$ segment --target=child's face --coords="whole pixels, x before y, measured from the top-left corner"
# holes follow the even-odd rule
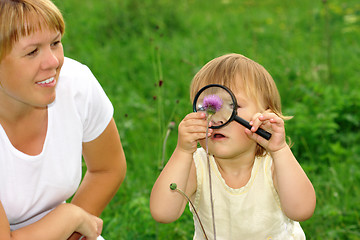
[[[248,138],[245,132],[245,128],[240,124],[234,121],[232,121],[227,125],[219,129],[214,129],[212,136],[209,139],[208,144],[209,152],[215,156],[215,158],[224,159],[237,159],[243,156],[250,156],[255,155],[255,151],[257,143]],[[242,118],[248,121],[250,121],[255,114],[261,111],[261,110],[256,101],[246,95],[241,89],[239,90],[234,89],[233,92],[237,100],[238,105],[237,114]],[[205,147],[205,140],[199,141],[204,149]]]

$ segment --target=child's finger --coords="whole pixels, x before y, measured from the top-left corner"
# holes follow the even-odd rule
[[[206,118],[205,114],[204,113],[200,113],[194,112],[196,113],[191,113],[185,116],[183,120],[180,122],[179,126],[181,125],[185,126],[192,125],[205,125],[206,127],[207,122],[205,118]]]
[[[250,129],[252,132],[256,132],[259,127],[263,124],[263,121],[260,120],[260,117],[263,115],[260,113],[256,113],[253,117],[251,121],[250,120],[250,125],[253,127]]]
[[[198,119],[204,119],[205,121],[206,117],[206,114],[203,112],[193,112],[188,114],[187,114],[183,120]]]
[[[285,125],[284,124],[283,120],[274,113],[270,112],[266,112],[262,114],[256,114],[253,119],[255,119],[250,122],[250,125],[252,125],[252,129],[251,130],[252,132],[256,132],[258,128],[263,127],[261,128],[270,129],[273,127],[273,123],[274,124],[281,127],[281,126]]]
[[[267,121],[271,123],[272,124],[274,124],[281,127],[282,126],[284,125],[284,120],[280,118],[280,117],[273,113],[265,113],[260,116],[259,115],[259,120],[263,121],[263,122]]]
[[[191,125],[186,127],[185,126],[184,131],[191,134],[194,133],[206,133],[207,128],[205,126],[201,126]],[[213,131],[214,130],[210,128],[209,127],[208,132],[212,133]]]
[[[207,126],[208,122],[200,119],[188,119],[190,120],[186,120],[180,123],[179,127],[179,131],[181,131],[183,128],[186,132],[188,128],[189,129],[195,129],[190,131],[192,132],[194,132],[198,131],[202,132],[206,131]]]
[[[266,146],[268,143],[268,141],[264,138],[260,136],[251,130],[250,130],[246,128],[245,127],[245,132],[249,138],[261,145],[261,146],[266,147]]]

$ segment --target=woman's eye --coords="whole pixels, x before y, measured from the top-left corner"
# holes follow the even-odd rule
[[[52,43],[51,46],[56,46],[60,44],[62,42],[60,41],[56,41]]]
[[[35,55],[38,51],[37,47],[36,49],[35,49],[27,54],[26,53],[27,56],[31,56]]]

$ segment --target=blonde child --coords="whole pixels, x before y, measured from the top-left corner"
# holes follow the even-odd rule
[[[239,54],[229,54],[214,59],[205,65],[195,76],[192,82],[190,94],[192,99],[201,88],[209,84],[221,84],[232,90],[238,103],[237,114],[241,117],[249,121],[252,126],[251,131],[234,121],[219,129],[209,129],[208,148],[210,159],[216,238],[228,240],[233,239],[305,239],[305,235],[299,223],[311,217],[314,211],[316,203],[315,191],[310,181],[292,153],[286,141],[284,124],[279,93],[271,76],[261,65]],[[157,221],[163,223],[169,223],[178,219],[182,214],[187,202],[179,193],[170,189],[169,184],[174,183],[188,195],[194,204],[209,239],[214,239],[209,187],[209,181],[205,143],[207,123],[205,112],[195,112],[187,115],[181,122],[178,129],[178,143],[171,157],[155,183],[150,198],[150,208],[152,216]],[[194,239],[205,239],[198,220],[194,215],[195,232]],[[270,132],[272,136],[269,141],[259,136],[255,133],[260,127]],[[199,141],[201,148],[196,148]]]

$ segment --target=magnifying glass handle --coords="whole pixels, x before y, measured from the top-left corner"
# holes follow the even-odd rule
[[[234,118],[234,120],[250,130],[252,127],[249,123],[249,122],[240,117],[236,115]],[[271,137],[271,133],[267,132],[267,131],[260,128],[258,128],[258,129],[255,133],[264,138],[267,140],[269,140]]]

